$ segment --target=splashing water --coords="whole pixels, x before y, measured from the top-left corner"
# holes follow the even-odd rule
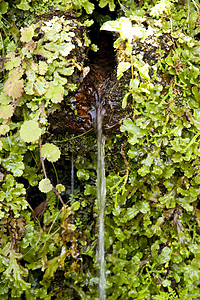
[[[105,262],[104,239],[104,215],[106,195],[106,180],[105,175],[104,152],[104,145],[105,139],[102,134],[102,106],[101,95],[99,91],[95,94],[96,101],[97,115],[96,119],[97,125],[97,146],[98,150],[97,171],[97,195],[99,214],[99,259],[100,267],[99,290],[99,299],[101,300],[105,300],[106,298],[106,287],[105,266]]]

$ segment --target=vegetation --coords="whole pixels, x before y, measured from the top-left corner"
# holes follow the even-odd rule
[[[53,112],[61,110],[63,102],[69,103],[69,99],[79,87],[88,66],[88,51],[97,51],[97,46],[90,41],[89,30],[95,20],[102,25],[101,29],[114,32],[117,66],[117,80],[123,90],[121,98],[122,109],[127,111],[127,117],[121,120],[120,132],[106,135],[106,179],[107,193],[105,217],[106,234],[105,243],[107,290],[107,299],[153,299],[157,300],[178,299],[199,299],[200,291],[200,208],[199,204],[200,190],[199,135],[200,125],[200,86],[199,82],[200,64],[200,29],[199,2],[195,0],[180,1],[172,0],[148,1],[80,0],[32,1],[22,0],[4,1],[0,2],[1,51],[0,116],[0,179],[1,183],[0,198],[0,295],[1,299],[97,299],[98,275],[97,247],[98,233],[98,212],[96,204],[96,137],[91,131],[80,134],[65,132],[58,136],[49,133],[49,117]],[[75,166],[76,173],[74,193],[70,195],[71,174],[70,159]],[[106,17],[99,8],[106,8]]]

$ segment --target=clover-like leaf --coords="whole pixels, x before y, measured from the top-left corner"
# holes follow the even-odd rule
[[[28,120],[30,121],[25,121],[22,125],[20,131],[20,135],[22,140],[26,142],[34,142],[38,140],[41,135],[41,128],[40,130],[39,126],[38,122],[37,122],[33,120]]]
[[[53,162],[57,161],[60,157],[61,152],[60,152],[59,148],[55,145],[53,144],[47,143],[43,145],[42,146],[42,154],[43,158],[45,158],[51,162]]]
[[[14,113],[14,109],[12,105],[1,105],[0,108],[0,118],[6,119],[5,120],[10,118],[13,114]]]
[[[39,190],[44,193],[47,193],[52,190],[53,187],[49,179],[47,178],[43,179],[39,182]]]

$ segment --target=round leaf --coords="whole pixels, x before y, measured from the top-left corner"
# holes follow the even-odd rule
[[[42,192],[47,193],[52,190],[52,185],[49,179],[45,178],[46,179],[42,179],[39,184],[39,190]]]
[[[12,105],[3,105],[1,106],[0,107],[0,118],[7,119],[8,119],[13,115],[14,111],[14,109]]]
[[[53,144],[47,143],[42,146],[42,155],[44,159],[47,158],[50,162],[54,162],[58,160],[60,157],[61,152],[60,151],[58,147]]]
[[[14,98],[15,99],[20,98],[22,95],[24,91],[24,85],[23,80],[19,80],[13,77],[9,77],[5,84],[3,89],[5,94]]]
[[[41,134],[41,129],[39,127],[38,122],[31,120],[27,121],[26,120],[22,126],[21,125],[20,134],[21,138],[26,142],[34,142],[39,139],[39,138]]]

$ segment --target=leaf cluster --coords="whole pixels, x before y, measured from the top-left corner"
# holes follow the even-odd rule
[[[116,40],[114,44],[117,58],[117,78],[125,93],[121,100],[123,109],[131,104],[131,114],[121,123],[121,133],[106,138],[106,177],[107,195],[105,217],[105,246],[107,289],[108,300],[121,299],[197,299],[200,293],[199,286],[200,281],[199,238],[200,213],[199,200],[200,193],[199,184],[200,180],[199,149],[200,110],[199,73],[200,68],[199,51],[199,8],[194,1],[128,1],[120,1],[119,19],[107,22],[102,29],[115,32]],[[49,141],[41,142],[48,127],[47,114],[60,108],[60,102],[68,100],[67,96],[78,88],[87,60],[87,52],[92,46],[87,34],[87,27],[93,23],[86,14],[86,22],[71,16],[54,15],[54,9],[73,9],[90,15],[95,9],[94,4],[88,0],[74,1],[48,1],[23,1],[0,1],[2,43],[1,48],[3,59],[0,104],[0,150],[0,200],[0,237],[1,241],[0,254],[1,258],[0,269],[0,299],[24,298],[29,299],[96,299],[98,280],[98,263],[96,254],[98,242],[98,212],[96,202],[96,164],[95,141],[91,136],[64,138],[62,148],[57,146],[56,137]],[[63,165],[58,172],[56,189],[52,174],[46,173],[44,165],[58,164],[64,155],[74,152],[76,190],[69,200],[70,206],[58,204],[58,198],[69,196],[69,186],[62,185],[65,176],[70,181],[69,166]],[[37,201],[38,194],[30,193],[37,185],[44,198],[39,208],[35,206],[39,212],[37,216],[30,204]],[[101,0],[97,2],[102,8],[107,6],[111,11],[119,7],[119,1]],[[39,10],[43,13],[48,13],[45,17],[32,21]],[[14,13],[17,19],[14,27],[10,16]],[[24,11],[23,16],[18,16],[18,11]],[[9,25],[4,21],[8,15]]]

